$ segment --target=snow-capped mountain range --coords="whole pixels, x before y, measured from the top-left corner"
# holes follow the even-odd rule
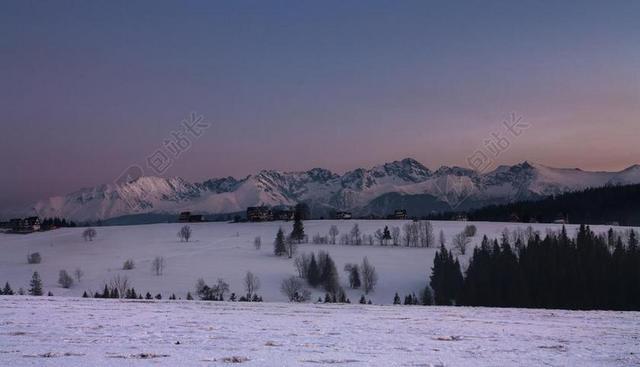
[[[37,215],[41,217],[62,217],[78,221],[94,221],[140,214],[174,214],[183,211],[206,214],[215,214],[243,212],[248,206],[271,206],[294,205],[299,202],[308,202],[314,216],[326,216],[334,210],[348,210],[357,215],[375,214],[385,215],[398,208],[406,208],[410,215],[421,215],[435,211],[458,210],[525,199],[533,199],[565,192],[609,185],[640,183],[640,164],[618,172],[592,172],[575,169],[554,168],[526,162],[511,166],[500,166],[488,173],[479,173],[468,168],[442,166],[433,172],[411,157],[366,169],[359,168],[340,175],[319,167],[305,172],[286,172],[267,170],[239,179],[228,177],[192,183],[180,178],[142,177],[123,184],[106,184],[43,200],[19,211],[21,215]]]

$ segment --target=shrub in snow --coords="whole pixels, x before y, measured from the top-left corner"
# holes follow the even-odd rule
[[[476,235],[477,231],[477,227],[474,225],[468,225],[464,227],[464,232],[467,237],[473,237]]]
[[[85,241],[92,241],[97,235],[97,233],[95,229],[90,227],[83,231],[82,235]]]
[[[127,259],[123,264],[122,270],[131,270],[135,268],[135,264],[133,259]]]
[[[178,233],[178,237],[181,241],[188,242],[189,240],[192,236],[192,231],[190,226],[186,225],[182,227]]]
[[[68,274],[66,270],[60,270],[59,272],[59,276],[58,283],[61,287],[65,288],[69,288],[73,285],[74,281],[72,277]]]
[[[33,252],[35,253],[28,254],[27,257],[28,264],[37,264],[41,263],[41,259],[42,261],[41,255],[37,252]]]

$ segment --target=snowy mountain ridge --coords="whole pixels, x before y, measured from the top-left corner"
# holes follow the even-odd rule
[[[145,176],[123,184],[105,184],[40,201],[29,207],[20,209],[20,215],[37,215],[41,217],[63,217],[78,221],[102,220],[136,214],[172,214],[187,210],[198,213],[215,214],[243,212],[248,206],[265,205],[269,206],[294,205],[299,202],[307,202],[316,216],[326,215],[335,210],[349,210],[361,215],[371,214],[385,215],[397,208],[410,206],[409,215],[422,215],[435,210],[465,209],[490,204],[496,204],[525,199],[533,199],[565,192],[609,185],[640,183],[640,164],[618,172],[593,172],[577,169],[555,168],[525,162],[511,166],[500,166],[490,172],[480,173],[467,168],[442,166],[433,172],[415,159],[407,158],[364,169],[359,168],[340,175],[323,168],[315,168],[302,172],[285,172],[274,170],[264,170],[241,179],[230,177],[218,178],[192,183],[178,177],[168,178]],[[412,206],[411,202],[420,203]]]

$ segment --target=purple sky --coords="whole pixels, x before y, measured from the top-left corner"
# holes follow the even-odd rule
[[[112,181],[130,164],[143,164],[191,111],[199,111],[212,126],[163,173],[195,180],[229,175],[243,176],[261,169],[301,170],[322,166],[339,172],[411,156],[433,169],[443,164],[468,166],[466,159],[494,132],[502,131],[501,121],[513,111],[531,124],[494,162],[507,164],[528,160],[554,166],[617,170],[640,161],[640,1],[548,1],[514,2],[348,1],[302,2],[296,1],[162,2],[148,1],[70,2],[4,1],[0,13],[0,118],[1,124],[0,205],[13,205]]]

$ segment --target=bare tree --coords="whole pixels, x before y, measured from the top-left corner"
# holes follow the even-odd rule
[[[158,276],[162,275],[164,270],[165,264],[164,258],[159,256],[156,256],[152,262],[152,272],[157,276]]]
[[[297,241],[294,241],[291,237],[287,237],[285,244],[287,252],[288,258],[292,258],[295,253],[296,253],[297,249]]]
[[[190,226],[186,225],[184,225],[177,234],[180,241],[188,242],[189,240],[192,236],[192,231]]]
[[[418,222],[408,222],[410,223],[405,223],[404,228],[404,234],[403,239],[406,247],[417,247],[419,243],[420,237],[419,225]]]
[[[218,278],[217,283],[212,288],[213,294],[218,300],[223,301],[225,293],[229,292],[230,288],[228,283],[223,279],[222,278]]]
[[[331,244],[336,244],[336,239],[339,234],[339,231],[336,225],[332,225],[329,230],[329,235],[331,239]]]
[[[362,285],[365,295],[374,290],[378,280],[378,276],[376,272],[375,267],[369,263],[368,259],[365,255],[361,267],[362,281]]]
[[[126,296],[126,292],[129,288],[130,285],[129,280],[127,276],[121,276],[120,274],[116,274],[110,281],[109,286],[110,289],[116,289],[118,290],[118,294],[120,298],[124,298]]]
[[[28,264],[39,264],[42,260],[42,258],[38,251],[27,255],[27,258]]]
[[[244,281],[245,289],[247,293],[247,298],[249,298],[259,289],[260,289],[261,284],[260,283],[260,279],[250,271],[247,271],[246,276],[245,274]]]
[[[351,242],[351,244],[356,245],[360,245],[362,244],[362,240],[361,233],[358,223],[355,223],[352,228],[350,232]]]
[[[468,244],[471,242],[471,238],[467,236],[467,234],[463,229],[463,231],[455,235],[452,239],[452,244],[453,248],[457,250],[457,251],[460,255],[464,255],[466,252]]]
[[[305,278],[307,277],[309,265],[311,260],[309,255],[305,253],[303,253],[295,258],[294,261],[294,265],[298,274],[299,278]]]
[[[433,231],[433,227],[430,221],[419,221],[418,224],[419,235],[420,243],[421,247],[433,247],[435,243],[435,240]]]
[[[88,228],[87,228],[83,231],[82,235],[85,241],[92,241],[97,235],[97,233],[95,229],[90,227]]]
[[[135,263],[133,259],[127,259],[123,264],[122,270],[131,270],[135,268]]]
[[[400,228],[396,226],[393,226],[391,229],[391,236],[394,247],[399,245],[400,235]]]
[[[439,245],[441,246],[445,246],[446,242],[446,239],[443,230],[440,230],[439,235]]]
[[[283,280],[280,287],[281,292],[286,296],[290,302],[304,302],[309,300],[310,296],[310,292],[304,288],[303,282],[295,276],[292,276]]]
[[[363,234],[362,237],[362,242],[370,246],[372,246],[375,244],[374,241],[374,236],[372,235],[367,234]]]
[[[375,237],[378,241],[381,246],[384,246],[385,244],[385,237],[384,233],[382,229],[377,229],[374,234]]]
[[[74,282],[72,277],[68,274],[66,270],[60,270],[59,273],[59,277],[58,282],[62,288],[70,288],[73,284]]]
[[[256,250],[260,250],[261,248],[261,238],[262,237],[258,236],[254,238],[254,246]]]
[[[74,275],[77,281],[80,282],[82,277],[83,277],[84,273],[81,269],[82,268],[77,267],[74,272]]]

